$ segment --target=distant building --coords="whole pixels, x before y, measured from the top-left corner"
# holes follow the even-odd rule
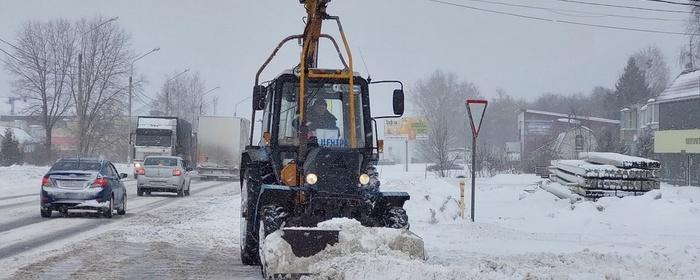
[[[650,118],[647,113],[646,121],[655,128],[654,139],[654,152],[662,163],[662,176],[665,180],[682,184],[700,185],[700,69],[685,70],[673,81],[671,85],[654,100],[650,101],[647,105],[647,112],[653,112]]]
[[[35,151],[37,143],[41,142],[33,137],[23,129],[18,127],[14,127],[4,126],[0,125],[0,141],[4,140],[4,135],[6,130],[9,129],[12,131],[14,137],[18,142],[21,150],[25,153],[31,153]]]
[[[595,151],[601,141],[612,141],[617,142],[620,124],[618,120],[558,113],[526,109],[518,113],[518,141],[520,145],[519,154],[521,169],[526,172],[535,172],[537,168],[541,168],[549,165],[552,159],[569,159],[576,158],[578,151]],[[513,154],[518,150],[510,148]]]
[[[66,117],[58,120],[55,124],[52,131],[52,139],[53,153],[58,157],[72,155],[76,154],[77,146],[77,138],[75,135],[75,130],[76,124],[73,117]],[[11,127],[15,127],[21,129],[33,138],[34,143],[38,144],[45,142],[45,132],[40,117],[36,116],[22,116],[4,115],[0,117],[0,126]]]

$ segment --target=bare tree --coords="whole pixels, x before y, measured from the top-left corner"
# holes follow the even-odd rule
[[[70,93],[69,74],[76,55],[73,46],[76,40],[75,33],[70,23],[65,20],[52,20],[54,21],[42,22],[35,21],[25,23],[17,34],[16,45],[11,45],[7,42],[12,48],[10,52],[6,52],[5,67],[13,77],[12,86],[14,94],[26,99],[28,104],[27,113],[39,117],[45,132],[44,147],[48,163],[52,158],[52,134],[54,126],[58,120],[62,118],[71,104]]]
[[[166,80],[163,85],[159,94],[156,98],[156,107],[161,109],[166,115],[173,116],[187,120],[193,123],[199,115],[206,112],[206,108],[203,96],[205,88],[205,83],[198,73],[186,73],[177,77]]]
[[[436,164],[440,176],[446,176],[448,171],[453,165],[455,159],[450,152],[453,148],[466,147],[468,135],[466,114],[465,101],[468,97],[480,97],[479,89],[473,84],[468,82],[460,82],[455,74],[446,74],[437,70],[426,79],[418,81],[410,97],[418,112],[427,119],[429,128],[427,140],[419,142],[418,148],[425,157]]]
[[[681,48],[678,61],[681,67],[685,69],[691,69],[700,66],[700,37],[694,35],[690,35],[688,39],[688,44]],[[688,33],[692,34],[696,34],[700,33],[700,7],[696,6],[693,6],[686,26]],[[691,0],[690,2],[696,5],[700,4],[700,1],[696,0]]]
[[[82,155],[94,153],[98,142],[105,140],[110,135],[98,124],[111,122],[123,115],[123,102],[126,92],[126,82],[128,78],[130,63],[133,57],[133,53],[129,48],[129,37],[127,32],[114,23],[100,25],[106,20],[100,16],[89,20],[83,19],[75,24],[75,28],[81,38],[78,45],[78,51],[83,55],[82,68],[75,68],[71,74],[71,88],[75,111],[78,122],[77,128],[78,142],[78,153]]]
[[[657,47],[651,46],[640,50],[631,56],[635,61],[638,68],[644,73],[644,77],[653,96],[657,95],[664,91],[668,85],[670,77],[670,71],[663,54]]]

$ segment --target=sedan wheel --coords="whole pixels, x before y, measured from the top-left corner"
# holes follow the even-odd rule
[[[124,195],[121,210],[120,208],[117,212],[118,215],[124,215],[126,214],[127,204],[127,197],[128,196]]]
[[[108,209],[106,210],[104,210],[103,214],[105,218],[111,218],[113,217],[114,205],[114,195],[112,195],[110,200],[110,204]]]

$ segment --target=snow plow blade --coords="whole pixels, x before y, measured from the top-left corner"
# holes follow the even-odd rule
[[[309,257],[314,255],[325,249],[329,245],[333,245],[339,242],[339,230],[326,230],[309,228],[307,229],[283,229],[282,239],[284,239],[290,246],[295,256],[300,257]]]
[[[332,221],[328,224],[320,223],[319,227],[309,228],[298,227],[281,229],[268,235],[261,244],[260,258],[262,265],[263,274],[266,279],[297,279],[303,276],[310,276],[321,274],[326,270],[321,263],[336,260],[341,263],[353,258],[362,259],[378,254],[387,254],[395,256],[400,254],[409,259],[418,260],[426,260],[423,239],[407,229],[398,229],[378,227],[365,227],[356,221],[342,218]]]

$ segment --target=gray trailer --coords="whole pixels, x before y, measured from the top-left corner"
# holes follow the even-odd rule
[[[245,147],[246,142],[249,136],[248,128],[251,125],[247,119],[232,117],[204,116],[199,117],[197,132],[197,158],[198,160],[197,169],[200,179],[238,179],[240,170],[240,156]]]

